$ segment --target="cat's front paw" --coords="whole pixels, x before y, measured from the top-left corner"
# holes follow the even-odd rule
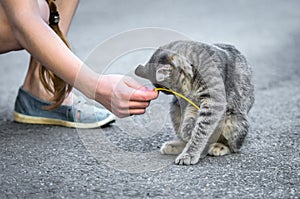
[[[173,140],[175,141],[170,141],[163,144],[160,150],[162,154],[171,155],[176,155],[181,153],[184,148],[186,143],[182,141],[181,141]]]
[[[175,164],[182,165],[193,165],[197,163],[198,163],[198,162],[200,158],[200,154],[199,156],[197,155],[192,155],[186,152],[181,153],[177,158],[176,157]]]

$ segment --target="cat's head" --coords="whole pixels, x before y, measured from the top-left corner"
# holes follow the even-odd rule
[[[161,49],[158,49],[153,55],[145,66],[141,65],[138,66],[135,71],[135,74],[141,77],[149,80],[157,87],[163,87],[174,90],[178,92],[183,92],[188,89],[190,89],[190,85],[193,74],[193,67],[191,63],[190,63],[188,59],[176,53]]]

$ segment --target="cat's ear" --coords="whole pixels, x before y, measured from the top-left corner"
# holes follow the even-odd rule
[[[140,77],[148,79],[149,73],[148,67],[144,66],[140,64],[140,66],[139,64],[135,70],[135,74]]]
[[[168,64],[164,65],[162,65],[156,72],[156,80],[157,82],[161,82],[165,80],[165,79],[170,77],[171,75],[172,67]]]

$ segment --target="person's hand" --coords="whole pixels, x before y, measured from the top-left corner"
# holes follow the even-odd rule
[[[158,98],[158,92],[151,89],[145,87],[130,77],[119,75],[104,75],[100,77],[96,90],[95,100],[99,102],[118,117],[124,117],[137,114],[144,114],[146,109],[149,105],[151,100]]]

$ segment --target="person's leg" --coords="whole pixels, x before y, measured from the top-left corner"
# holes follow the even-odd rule
[[[51,99],[52,95],[47,91],[45,89],[41,83],[39,77],[39,72],[38,65],[37,61],[33,58],[31,57],[27,74],[23,84],[23,89],[35,96],[46,101],[48,101]],[[66,35],[69,29],[71,22],[76,10],[79,0],[66,1],[60,0],[55,0],[56,3],[60,17],[60,20],[59,25],[62,32]],[[49,11],[44,9],[46,5],[47,7],[47,4],[45,0],[41,0],[39,2],[41,13],[41,15],[44,19],[45,15],[48,20],[49,17]],[[63,104],[70,104],[72,100],[72,95],[65,100]],[[47,9],[49,9],[48,6]]]

